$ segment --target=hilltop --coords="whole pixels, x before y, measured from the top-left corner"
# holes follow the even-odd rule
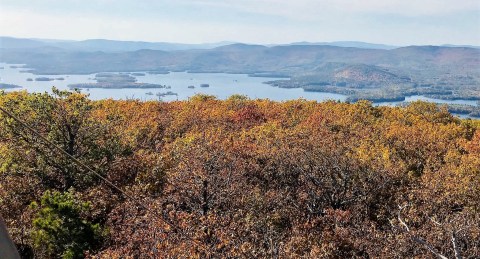
[[[141,257],[148,254],[153,258],[192,257],[270,258],[274,257],[295,258],[413,258],[434,255],[425,244],[435,248],[437,253],[452,259],[456,251],[466,258],[479,258],[480,160],[480,121],[459,119],[434,104],[416,102],[404,107],[376,107],[364,100],[354,104],[297,100],[281,102],[253,100],[237,95],[222,101],[206,95],[197,95],[187,101],[167,102],[116,101],[110,100],[91,101],[84,94],[54,91],[54,95],[17,92],[0,94],[0,106],[10,111],[52,142],[139,201],[141,205],[45,144],[16,121],[0,112],[0,211],[15,242],[23,254],[45,259],[71,255],[81,258],[85,254],[100,258]]]

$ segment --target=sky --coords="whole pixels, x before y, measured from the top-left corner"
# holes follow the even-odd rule
[[[314,42],[347,41],[360,41],[393,45],[432,45],[451,44],[480,46],[480,0],[168,0],[14,0],[0,0],[0,35],[25,38],[61,39],[78,40],[103,38],[103,39],[186,43],[201,43],[225,41],[264,44],[275,44],[305,41]]]

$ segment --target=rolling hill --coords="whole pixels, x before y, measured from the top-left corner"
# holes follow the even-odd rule
[[[270,46],[241,44],[224,45],[209,49],[203,48],[199,45],[168,45],[161,43],[127,42],[96,40],[77,42],[45,42],[30,40],[6,39],[2,37],[1,62],[25,64],[39,74],[83,74],[100,72],[149,71],[153,73],[173,71],[243,73],[255,76],[275,76],[288,77],[290,80],[277,80],[269,83],[275,86],[288,88],[301,87],[310,91],[322,91],[346,94],[353,100],[363,97],[374,101],[393,100],[400,100],[406,96],[418,94],[441,99],[480,99],[480,49],[464,47],[412,46],[389,49],[384,47],[368,48],[343,47],[319,44]],[[153,48],[177,48],[177,50],[157,50]],[[178,50],[187,47],[196,49]],[[110,51],[99,51],[106,48]],[[85,51],[95,49],[98,51]]]

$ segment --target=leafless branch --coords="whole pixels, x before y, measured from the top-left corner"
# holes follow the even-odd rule
[[[452,232],[451,238],[453,247],[454,248],[455,256],[456,259],[462,259],[462,257],[459,249],[456,243],[456,233],[457,232],[453,231]]]
[[[401,212],[407,205],[403,206],[399,206],[399,210],[397,216],[398,219],[401,225],[402,225],[406,228],[404,232],[408,234],[411,239],[415,242],[425,246],[432,253],[439,258],[444,259],[448,259],[447,257],[439,253],[436,249],[421,238],[416,236],[411,233],[409,228],[407,224],[403,221],[401,216]],[[453,238],[451,242],[454,242]],[[455,245],[454,243],[454,247],[456,247]]]

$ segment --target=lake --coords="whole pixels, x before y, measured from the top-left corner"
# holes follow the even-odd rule
[[[301,98],[318,101],[333,100],[345,101],[347,96],[333,93],[304,91],[301,87],[292,89],[273,87],[263,82],[280,79],[265,77],[250,77],[244,74],[204,73],[173,72],[166,74],[151,74],[145,73],[145,76],[136,76],[137,82],[171,86],[168,90],[155,88],[141,89],[130,88],[116,89],[104,89],[98,88],[82,89],[82,92],[89,94],[91,99],[97,100],[110,98],[115,99],[159,100],[155,93],[163,93],[169,91],[179,94],[160,97],[163,101],[185,100],[198,93],[213,95],[220,99],[225,99],[234,94],[242,94],[254,99],[258,98],[282,101]],[[29,69],[23,68],[21,64],[12,64],[0,63],[0,82],[2,83],[18,85],[29,92],[51,92],[52,86],[65,90],[69,89],[67,85],[82,83],[95,83],[95,74],[83,75],[35,75],[31,73],[21,72]],[[423,96],[408,96],[405,101],[412,101],[421,100],[438,103],[453,104],[463,104],[477,106],[477,101],[465,100],[444,100],[428,98]],[[44,81],[35,81],[38,77],[59,78],[64,78],[64,80]],[[381,102],[374,105],[387,105],[394,106],[402,102]],[[19,88],[7,89],[4,91],[11,91],[22,90]],[[209,87],[200,87],[201,84],[209,84]],[[26,81],[30,77],[33,81]],[[196,86],[192,89],[187,86]],[[153,95],[148,95],[149,91]]]
[[[145,73],[145,76],[135,76],[139,83],[147,83],[171,86],[169,90],[152,88],[148,89],[136,89],[132,88],[116,89],[110,89],[92,88],[88,91],[82,88],[82,92],[90,94],[91,99],[103,99],[107,98],[118,99],[136,98],[142,100],[156,100],[159,98],[154,94],[170,91],[177,93],[179,96],[168,96],[162,97],[162,100],[168,101],[175,100],[185,100],[194,95],[199,93],[213,95],[221,99],[225,99],[234,94],[240,94],[245,95],[251,98],[267,98],[272,100],[279,101],[302,98],[319,101],[330,100],[337,100],[344,101],[347,97],[341,94],[312,92],[306,92],[301,88],[291,89],[277,88],[263,83],[279,78],[253,77],[243,74],[205,73],[172,72],[168,74],[151,74]],[[62,89],[69,89],[68,84],[87,83],[95,83],[95,74],[85,75],[35,75],[31,73],[20,73],[29,68],[11,68],[11,66],[22,66],[17,64],[10,64],[0,63],[0,67],[4,67],[4,69],[0,69],[0,82],[9,84],[13,84],[21,86],[29,92],[51,92],[52,86]],[[58,78],[62,77],[65,80],[43,81],[27,81],[28,77],[34,80],[39,77]],[[209,84],[209,87],[200,87],[201,84]],[[6,89],[6,91],[12,91],[19,90],[19,88],[14,89]],[[191,84],[196,87],[194,89],[188,88]],[[151,91],[154,95],[146,95]]]

